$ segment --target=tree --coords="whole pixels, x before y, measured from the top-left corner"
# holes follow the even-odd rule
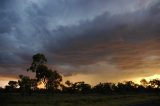
[[[88,84],[87,84],[84,82],[83,81],[79,82],[72,83],[69,81],[65,82],[68,84],[68,88],[65,90],[68,90],[68,92],[73,93],[89,93],[91,89],[91,86]]]
[[[57,71],[48,70],[47,75],[48,73],[47,78],[46,89],[51,90],[57,90],[58,88],[59,87],[60,87],[62,80],[62,76],[58,73],[57,72]]]
[[[90,93],[91,91],[91,85],[88,84],[83,81],[79,82],[77,82],[73,83],[68,80],[65,82],[66,86],[63,86],[63,90],[62,88],[63,92],[68,93]]]
[[[8,92],[12,92],[12,93],[17,91],[18,83],[17,81],[9,81],[7,86],[5,86],[5,91]]]
[[[39,82],[41,82],[41,80],[44,84],[46,88],[46,89],[55,90],[59,87],[61,82],[62,82],[62,76],[58,73],[56,72],[58,71],[53,71],[50,69],[48,69],[48,67],[44,65],[39,65],[37,68],[36,73],[36,77]]]
[[[68,80],[65,82],[65,85],[62,84],[61,87],[63,92],[66,93],[73,93],[72,87],[73,85],[73,83]]]
[[[8,85],[12,88],[14,89],[18,87],[18,82],[16,81],[9,81]]]
[[[82,81],[83,82],[76,82],[75,85],[76,89],[80,92],[85,93],[89,93],[91,89],[91,85],[87,84],[86,83]]]
[[[49,89],[55,90],[59,87],[62,80],[62,76],[58,73],[56,72],[58,71],[53,71],[47,67],[46,62],[47,64],[47,60],[46,57],[42,54],[39,53],[35,55],[32,57],[32,63],[30,67],[29,67],[27,71],[35,72],[36,73],[36,77],[38,82],[43,82],[46,88],[46,89],[50,90]]]
[[[20,80],[18,80],[18,83],[20,87],[20,90],[22,94],[31,94],[32,91],[37,89],[37,80],[35,79],[31,79],[27,76],[19,75]]]
[[[69,87],[71,87],[73,83],[68,80],[64,83]]]
[[[113,90],[113,85],[115,84],[112,83],[101,83],[97,84],[97,85],[93,87],[93,91],[96,93],[104,93],[102,94],[107,93],[112,93],[114,89]]]
[[[31,66],[26,70],[29,71],[36,72],[37,68],[41,65],[45,65],[47,61],[46,57],[42,54],[40,53],[36,53],[38,54],[33,55],[32,59],[32,63]]]
[[[140,82],[143,87],[144,85],[145,89],[148,85],[148,81],[147,83],[146,79],[142,79]]]
[[[38,89],[38,88],[37,85],[38,87],[38,83],[37,79],[30,79],[30,89],[34,91]]]
[[[125,93],[132,92],[136,92],[136,90],[138,87],[138,85],[131,81],[126,81],[123,83],[118,83],[117,86],[116,91],[119,93]]]
[[[28,71],[35,72],[36,73],[36,77],[38,82],[43,82],[45,86],[47,82],[47,79],[49,70],[47,66],[46,65],[47,61],[46,57],[42,54],[40,53],[36,53],[38,54],[33,55],[32,59],[32,63],[31,66],[26,70]]]
[[[160,80],[158,79],[154,79],[149,82],[152,88],[160,88]]]
[[[130,92],[134,92],[136,88],[136,84],[132,81],[125,81],[124,85],[125,83],[125,87],[126,91]]]
[[[125,89],[125,84],[124,83],[120,83],[120,81],[117,85],[116,90],[118,93],[122,93],[126,91],[125,90],[124,87]]]
[[[41,82],[41,81],[46,85],[49,75],[50,77],[49,73],[50,75],[50,71],[46,65],[39,65],[36,70],[36,77],[39,82]]]

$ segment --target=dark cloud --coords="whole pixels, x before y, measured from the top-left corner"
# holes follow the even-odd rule
[[[63,73],[71,75],[73,72],[92,73],[93,68],[98,67],[97,64],[105,62],[106,66],[100,64],[99,67],[104,67],[96,70],[106,71],[107,66],[110,74],[114,69],[120,70],[143,69],[144,67],[153,68],[158,66],[159,56],[160,51],[159,50],[160,30],[159,32],[160,22],[159,20],[160,16],[160,10],[159,8],[160,4],[158,0],[150,1],[152,0],[120,0],[122,1],[104,0],[99,1],[95,0],[90,1],[82,0],[69,0],[71,1],[63,0],[28,0],[24,1],[14,0],[2,0],[0,4],[0,64],[17,64],[22,65],[30,63],[32,55],[38,52],[44,53],[49,60],[49,64],[57,64],[68,71]],[[12,69],[14,74],[17,72],[15,66],[3,67],[1,66],[0,74],[10,73]],[[146,62],[147,59],[151,62]],[[139,71],[137,72],[141,73],[143,72]],[[24,67],[20,68],[23,70]]]
[[[157,44],[159,37],[160,32],[159,29],[159,24],[158,20],[154,20],[154,18],[160,17],[156,14],[152,15],[151,11],[156,11],[152,9],[154,8],[155,9],[157,5],[153,5],[153,6],[147,9],[125,14],[115,15],[111,16],[108,12],[95,18],[94,20],[90,21],[86,21],[82,22],[79,26],[66,27],[62,27],[60,28],[56,31],[55,32],[57,36],[61,36],[65,33],[66,39],[60,39],[59,42],[60,47],[56,49],[54,49],[55,47],[52,42],[46,47],[50,47],[45,51],[49,51],[55,55],[54,59],[55,59],[56,63],[58,61],[63,63],[80,64],[80,65],[85,64],[90,64],[95,63],[98,61],[107,61],[107,58],[112,57],[109,61],[114,60],[113,65],[116,61],[116,63],[120,64],[127,60],[128,61],[133,60],[131,61],[137,60],[137,65],[139,60],[139,63],[144,57],[140,55],[144,52],[148,52],[151,50],[156,49],[158,50]],[[146,45],[148,48],[143,49]],[[133,67],[137,66],[136,63]],[[152,39],[155,42],[151,42]],[[127,58],[125,59],[122,58]],[[126,61],[125,64],[126,66]]]

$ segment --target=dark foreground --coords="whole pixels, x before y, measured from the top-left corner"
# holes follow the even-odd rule
[[[160,106],[160,96],[156,94],[145,94],[119,95],[102,95],[94,94],[90,95],[70,94],[65,94],[47,95],[37,95],[37,94],[30,96],[22,96],[18,94],[0,94],[0,106]]]
[[[148,101],[140,103],[138,103],[130,106],[160,106],[160,99],[158,100]]]

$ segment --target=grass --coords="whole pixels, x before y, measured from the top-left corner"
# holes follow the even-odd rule
[[[27,96],[23,96],[16,94],[12,95],[6,94],[0,94],[0,106],[130,106],[139,103],[143,103],[158,100],[160,100],[160,96],[159,95],[151,94],[145,94],[119,95],[99,95],[97,94],[93,95],[93,94],[88,95],[72,94],[74,95],[69,94],[65,94],[47,95],[37,95]]]

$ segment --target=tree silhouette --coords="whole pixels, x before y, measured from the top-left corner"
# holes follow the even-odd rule
[[[122,83],[118,83],[116,89],[115,90],[119,93],[126,93],[129,92],[127,93],[136,92],[136,90],[138,87],[138,85],[131,81],[126,81]]]
[[[62,84],[61,86],[62,90],[64,93],[74,93],[73,89],[72,89],[73,83],[68,80],[65,82],[65,85]],[[66,86],[65,86],[66,85]]]
[[[15,92],[16,91],[18,86],[18,82],[16,81],[9,81],[7,86],[5,86],[5,91],[8,92]]]
[[[8,85],[12,88],[14,89],[18,87],[18,82],[16,81],[9,81]]]
[[[63,86],[63,90],[62,88],[63,92],[68,93],[90,93],[91,91],[91,85],[88,84],[83,81],[79,82],[77,82],[73,83],[68,80],[65,82],[66,86]]]
[[[38,82],[43,82],[45,86],[46,86],[48,75],[49,77],[49,72],[50,72],[47,66],[46,67],[47,60],[45,56],[43,54],[39,53],[34,55],[33,55],[32,59],[32,63],[31,66],[26,70],[28,71],[35,72],[36,73],[36,77]]]
[[[39,88],[37,87],[38,85],[37,79],[30,79],[30,89],[33,91],[37,90]]]
[[[111,83],[101,83],[97,84],[97,85],[93,87],[93,91],[97,93],[103,93],[101,94],[112,93],[113,91],[113,85],[115,84]]]
[[[72,90],[76,91],[75,92],[88,93],[89,93],[91,89],[91,85],[87,84],[83,81],[81,82],[77,82],[73,84],[72,85]]]
[[[148,85],[148,81],[147,83],[146,79],[142,79],[140,82],[143,87],[144,85],[145,89]]]
[[[155,88],[160,88],[160,80],[158,79],[154,79],[149,82],[152,87]]]
[[[27,71],[35,72],[36,73],[36,77],[38,82],[43,82],[47,90],[57,90],[60,85],[60,84],[62,81],[62,76],[58,73],[56,72],[58,71],[53,71],[47,67],[46,62],[47,64],[47,60],[46,57],[42,54],[38,53],[38,54],[33,55],[32,59],[32,63],[30,67],[29,67]]]
[[[31,92],[37,89],[37,80],[35,79],[31,79],[27,76],[19,75],[20,80],[18,80],[18,85],[19,83],[21,93],[24,94],[31,94]]]
[[[62,80],[62,76],[58,73],[57,72],[57,71],[48,70],[47,73],[48,74],[47,77],[46,89],[50,90],[54,90],[54,91],[58,89],[58,87],[60,87]]]
[[[31,66],[26,70],[29,71],[36,72],[38,67],[41,65],[45,65],[47,61],[46,57],[42,54],[40,53],[36,53],[38,54],[33,55],[32,59],[32,63]]]
[[[50,72],[50,71],[46,65],[39,65],[36,70],[36,76],[37,80],[41,82],[41,81],[46,85],[48,78],[50,75],[49,76]]]
[[[136,84],[132,81],[125,81],[125,90],[129,92],[135,92],[136,86]]]
[[[71,87],[73,83],[68,80],[64,83],[69,87]]]

